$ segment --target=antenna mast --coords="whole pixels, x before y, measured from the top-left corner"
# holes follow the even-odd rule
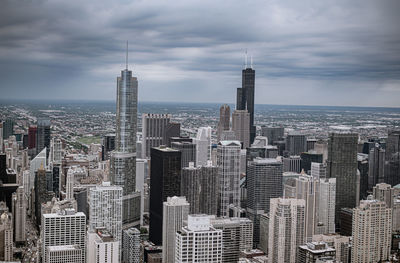
[[[245,51],[245,70],[247,67],[247,48]]]
[[[126,43],[126,69],[128,69],[128,40]]]

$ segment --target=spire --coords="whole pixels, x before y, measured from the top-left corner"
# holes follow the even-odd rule
[[[250,61],[251,61],[250,64],[250,68],[253,69],[253,61],[252,56],[251,54]]]
[[[248,59],[247,54],[247,48],[245,51],[245,70],[247,67],[247,57]]]
[[[128,68],[128,41],[127,39],[126,46],[126,71]]]

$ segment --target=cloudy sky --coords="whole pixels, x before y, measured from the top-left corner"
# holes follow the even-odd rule
[[[185,0],[165,1],[53,0],[49,1],[19,0],[1,0],[0,8],[0,99],[68,99],[115,100],[116,77],[125,66],[125,40],[129,40],[129,67],[139,79],[139,100],[146,101],[226,102],[235,102],[236,88],[241,86],[241,70],[244,65],[244,55],[246,48],[253,57],[253,66],[256,71],[256,103],[270,104],[392,106],[400,106],[400,0],[337,0],[333,1],[309,0],[259,0],[197,1]]]

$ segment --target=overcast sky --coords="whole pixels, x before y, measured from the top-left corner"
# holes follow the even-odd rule
[[[244,55],[246,48],[253,57],[253,67],[256,71],[256,103],[269,104],[343,105],[364,106],[400,106],[400,1],[396,0],[288,1],[277,0],[185,1],[153,1],[67,0],[35,1],[1,0],[0,8],[0,98],[115,100],[116,88],[116,77],[125,66],[125,40],[129,40],[129,67],[139,79],[139,100],[146,101],[225,102],[235,102],[236,88],[241,86],[241,71],[244,65]]]

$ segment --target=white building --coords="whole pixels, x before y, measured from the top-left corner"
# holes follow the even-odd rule
[[[86,254],[86,218],[85,214],[81,212],[75,213],[75,209],[65,209],[57,213],[47,214],[42,214],[41,233],[42,249],[41,247],[44,263],[48,263],[46,259],[47,251],[49,246],[77,245],[82,252],[81,257],[81,261],[82,263],[86,262],[85,258]]]
[[[187,226],[182,227],[182,229],[176,233],[175,258],[175,263],[203,262],[216,263],[221,263],[223,250],[222,245],[222,230],[215,229],[210,223],[210,217],[207,215],[188,215],[188,222]]]
[[[45,257],[45,262],[52,263],[61,263],[59,262],[68,263],[82,263],[83,253],[83,251],[81,247],[77,245],[63,245],[59,246],[48,246],[47,249]]]
[[[295,199],[276,198],[271,199],[270,210],[268,249],[269,263],[295,263],[297,258],[297,250],[299,246],[305,243],[304,236],[305,212],[305,201],[302,199]]]
[[[87,263],[119,263],[119,242],[114,238],[110,232],[103,228],[104,229],[98,229],[94,232],[88,232],[88,246]]]
[[[74,178],[74,174],[75,174],[73,169],[71,168],[69,168],[67,173],[66,182],[66,199],[68,199],[69,200],[74,198],[73,195]]]
[[[63,157],[62,140],[59,138],[54,138],[56,137],[52,138],[50,146],[50,156],[51,156],[50,160],[55,163],[61,163],[61,161]]]
[[[317,209],[317,223],[315,231],[315,234],[322,234],[335,233],[335,213],[336,191],[336,178],[322,178],[321,176],[320,180],[319,193],[319,197]]]
[[[189,212],[189,203],[187,202],[185,197],[179,197],[176,196],[172,197],[168,197],[166,202],[163,203],[163,237],[162,235],[163,243],[162,241],[163,247],[162,251],[163,255],[163,262],[173,262],[175,258],[175,242],[176,232],[182,228],[184,220],[187,220]]]
[[[193,139],[193,141],[196,145],[196,165],[200,165],[204,166],[208,163],[206,162],[211,159],[211,131],[212,131],[211,127],[200,127],[198,130],[196,138]]]
[[[313,237],[313,241],[316,242],[320,242],[322,241],[327,243],[330,247],[334,248],[336,252],[335,254],[335,258],[337,262],[345,262],[343,263],[349,262],[350,254],[350,237],[346,236],[342,236],[338,234],[323,234],[319,235],[314,235]]]
[[[389,260],[390,255],[392,228],[392,210],[386,206],[385,202],[374,200],[361,200],[359,207],[353,209],[352,234],[352,244],[351,263],[358,263],[379,262],[382,261]]]
[[[141,245],[140,232],[138,229],[134,228],[130,228],[126,230],[123,230],[123,241],[122,256],[123,254],[122,261],[124,263],[140,263],[141,255]]]
[[[114,237],[117,241],[121,242],[122,240],[122,187],[118,186],[111,186],[109,182],[104,182],[102,186],[97,186],[94,188],[90,189],[89,218],[89,230],[93,231],[97,228],[106,228]]]
[[[0,202],[0,204],[2,212],[0,212],[0,260],[9,261],[13,260],[13,233],[12,218],[12,214],[8,212],[7,206],[6,206],[4,202]]]
[[[325,178],[326,176],[326,165],[323,163],[318,163],[312,162],[311,165],[311,176],[317,179]]]
[[[219,182],[218,215],[221,216],[228,216],[228,209],[230,204],[236,206],[240,206],[240,155],[241,145],[239,141],[219,141],[217,149],[217,161]]]
[[[25,242],[26,240],[26,216],[27,202],[23,186],[19,186],[16,191],[12,195],[12,210],[14,217],[13,216],[14,240],[16,242]]]

